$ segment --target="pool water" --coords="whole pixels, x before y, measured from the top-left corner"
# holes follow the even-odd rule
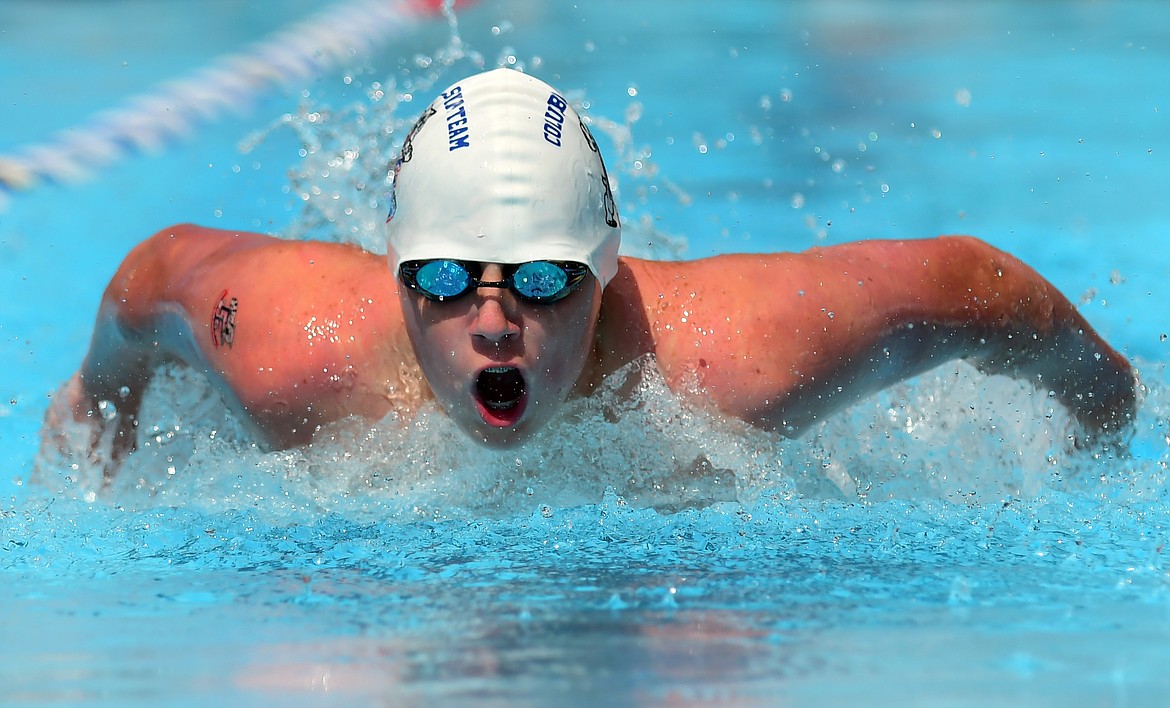
[[[146,155],[133,150],[79,182],[0,192],[0,389],[0,702],[87,704],[581,704],[1152,705],[1170,691],[1170,613],[1167,390],[1170,184],[1170,8],[1153,2],[981,3],[874,2],[548,3],[497,0],[460,10],[457,43],[440,17],[353,63],[261,96]],[[385,205],[380,172],[415,115],[443,85],[482,66],[520,65],[587,106],[617,185],[627,253],[665,258],[786,250],[860,239],[972,233],[1025,259],[1074,300],[1095,327],[1137,363],[1145,391],[1130,448],[1122,454],[1069,449],[1069,415],[1025,385],[953,363],[861,402],[793,441],[706,416],[674,399],[647,361],[619,374],[597,398],[576,403],[521,450],[489,453],[467,442],[437,409],[411,420],[337,424],[308,449],[260,452],[203,381],[183,369],[163,370],[145,402],[140,448],[106,491],[85,460],[39,454],[39,428],[50,394],[81,362],[102,288],[128,249],[151,232],[177,221],[360,243],[376,251]],[[314,3],[282,3],[280,11],[215,0],[195,12],[179,4],[10,2],[0,8],[0,154],[13,153],[319,10]]]

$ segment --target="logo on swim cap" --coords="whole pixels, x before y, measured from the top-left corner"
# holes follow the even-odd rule
[[[604,287],[616,273],[621,223],[598,145],[580,117],[560,94],[539,80],[511,69],[498,69],[464,79],[445,90],[418,119],[405,140],[400,157],[394,162],[390,212],[386,224],[387,246],[394,270],[404,261],[443,258],[496,263],[520,263],[537,260],[577,261],[587,265]]]

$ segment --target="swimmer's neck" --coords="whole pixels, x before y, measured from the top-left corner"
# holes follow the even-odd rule
[[[624,257],[619,259],[618,272],[603,291],[599,319],[595,330],[593,350],[584,367],[574,390],[575,395],[589,396],[605,378],[632,362],[656,351],[647,314],[646,295],[649,291],[654,298],[663,289],[655,282],[653,268],[646,268],[654,262]]]

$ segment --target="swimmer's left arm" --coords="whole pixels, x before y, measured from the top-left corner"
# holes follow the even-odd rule
[[[915,241],[867,241],[790,254],[723,256],[685,264],[628,263],[637,273],[649,345],[673,389],[694,391],[724,412],[793,435],[815,421],[868,394],[954,358],[966,358],[982,370],[1022,378],[1050,391],[1072,410],[1090,436],[1117,430],[1133,418],[1136,379],[1128,361],[1100,338],[1067,299],[1037,273],[1015,258],[971,237],[950,237]]]
[[[923,371],[950,358],[964,358],[985,372],[1010,375],[1051,391],[1076,417],[1090,437],[1116,432],[1132,421],[1136,400],[1136,378],[1131,364],[1099,336],[1068,299],[1038,273],[1014,257],[972,237],[949,237],[921,241],[861,243],[846,258],[842,269],[879,274],[870,286],[870,304],[862,302],[858,320],[866,323],[859,336],[838,344],[842,357],[856,361],[863,394]]]

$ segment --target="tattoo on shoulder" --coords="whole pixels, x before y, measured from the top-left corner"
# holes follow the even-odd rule
[[[229,296],[229,292],[226,288],[221,295],[214,309],[211,320],[211,334],[213,345],[218,348],[221,344],[231,348],[233,343],[236,324],[236,316],[238,308],[238,298]]]

